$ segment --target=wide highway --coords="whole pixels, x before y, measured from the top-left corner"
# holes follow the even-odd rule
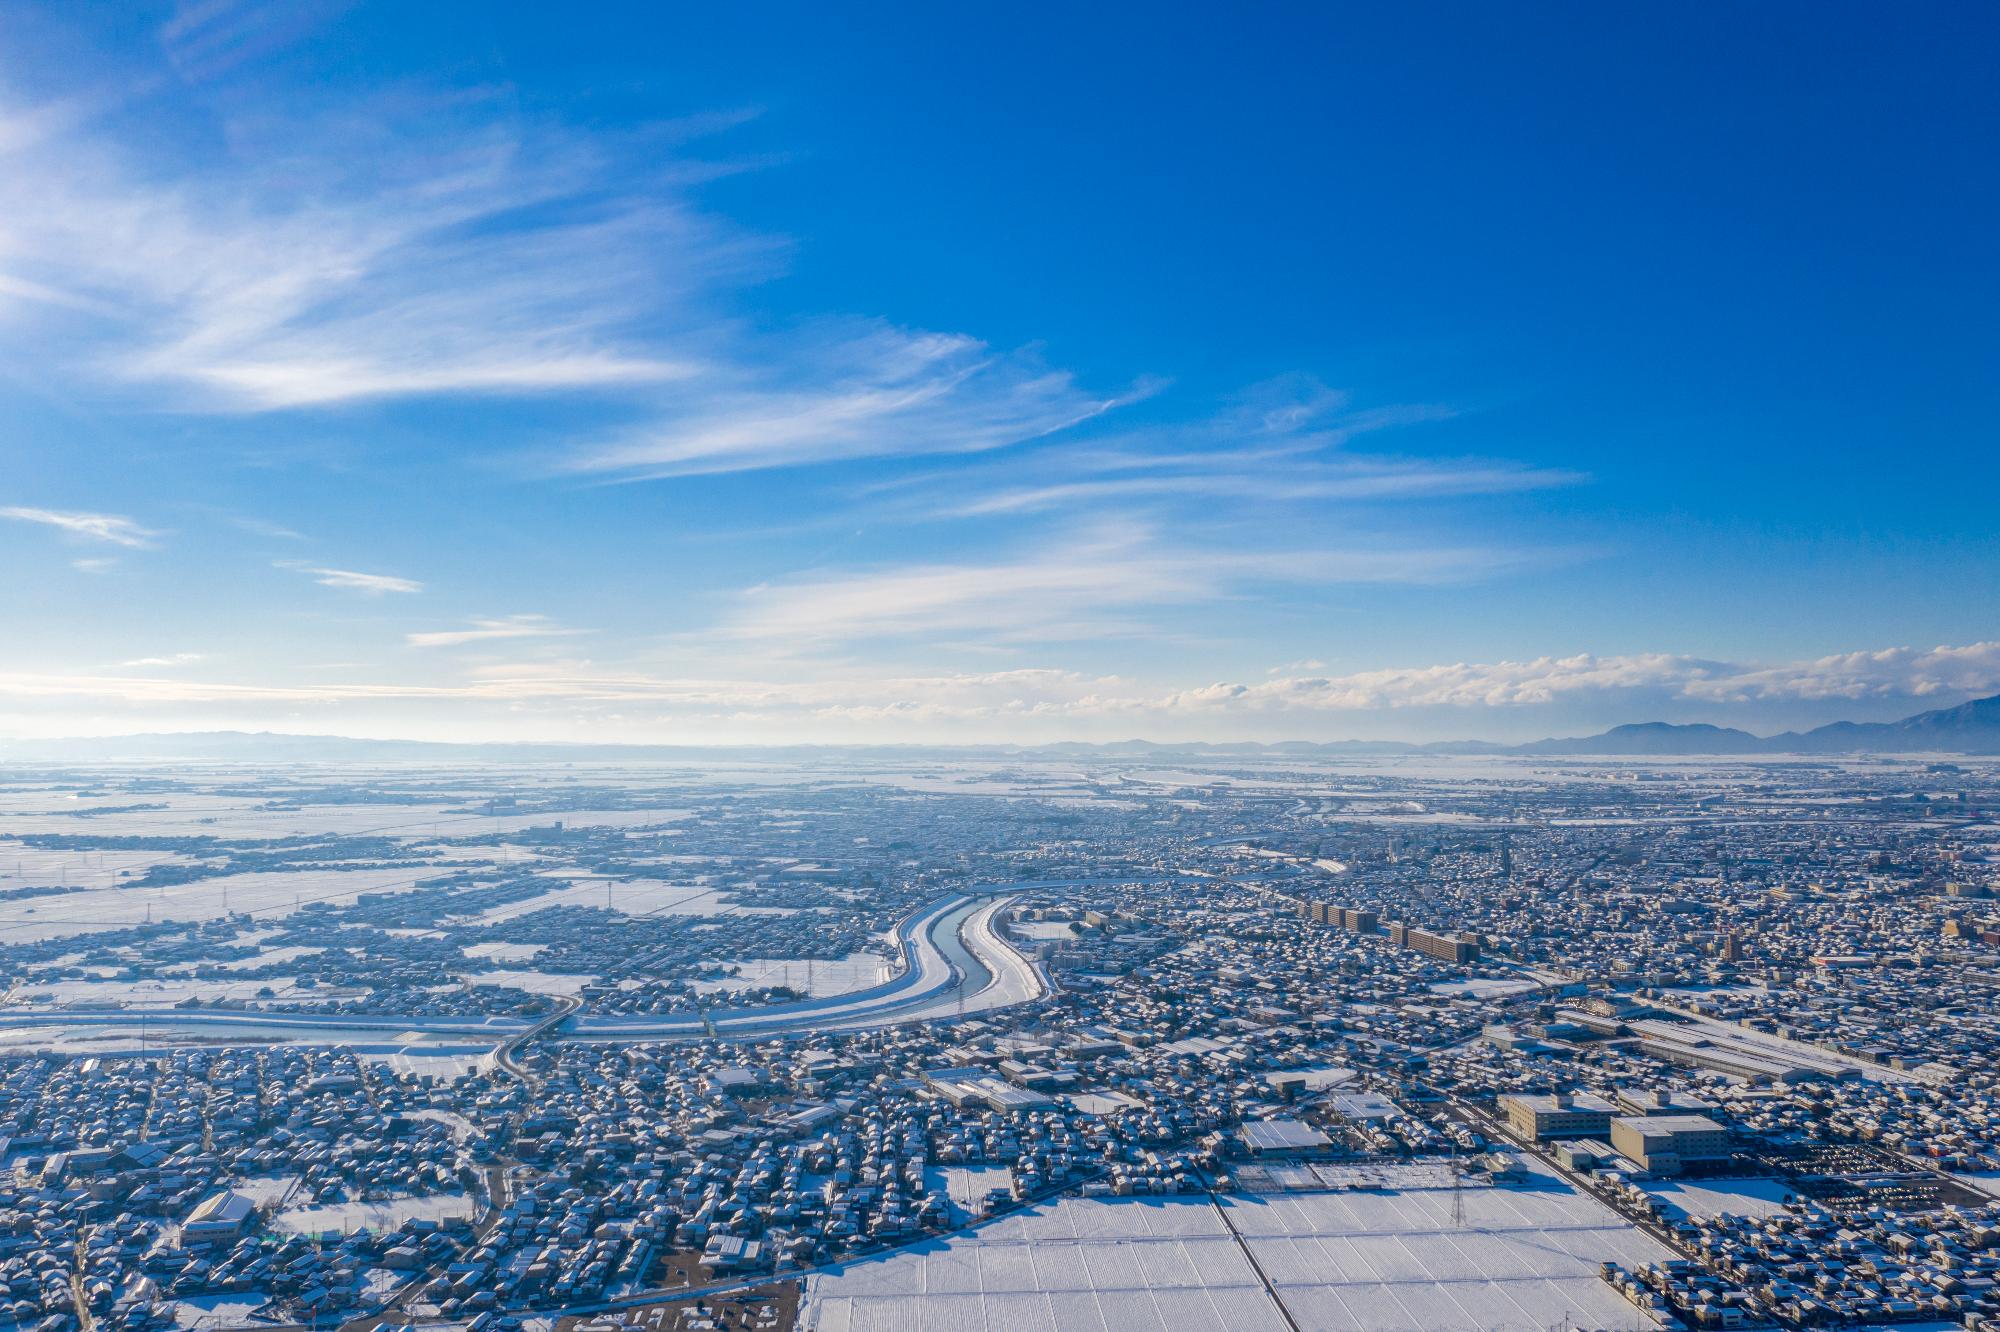
[[[213,1040],[235,1034],[259,1039],[358,1042],[398,1036],[487,1038],[510,1050],[529,1040],[643,1041],[719,1037],[762,1037],[885,1026],[1001,1007],[1039,997],[1047,987],[1041,971],[1000,936],[996,919],[1015,899],[1012,895],[955,894],[934,901],[902,920],[892,935],[903,965],[893,979],[860,991],[753,1008],[715,1009],[699,1015],[656,1016],[574,1015],[564,1011],[539,1020],[418,1015],[361,1015],[222,1009],[81,1008],[25,1004],[0,1008],[0,1027],[144,1027],[159,1045],[196,1037]]]
[[[759,1036],[870,1027],[937,1017],[963,1007],[968,1012],[1038,997],[1043,990],[1039,971],[999,936],[994,919],[1014,898],[955,895],[938,900],[905,920],[896,930],[896,941],[903,954],[904,968],[894,979],[869,989],[786,1004],[678,1017],[581,1017],[562,1034],[581,1040],[656,1039],[710,1035]]]

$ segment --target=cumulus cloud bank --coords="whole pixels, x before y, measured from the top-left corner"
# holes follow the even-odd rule
[[[1860,700],[1899,697],[1920,700],[1948,693],[1973,693],[2000,688],[2000,643],[1982,642],[1960,647],[1894,648],[1781,663],[1728,662],[1675,654],[1591,655],[1369,671],[1342,676],[1296,676],[1250,684],[1218,683],[1168,696],[1171,707],[1344,711],[1421,707],[1501,708],[1548,704],[1570,697],[1645,691],[1681,699],[1727,705],[1764,701]]]
[[[747,679],[605,667],[582,661],[483,663],[442,682],[366,681],[316,684],[202,680],[185,676],[0,673],[0,700],[70,700],[140,709],[285,708],[311,704],[320,710],[409,703],[436,717],[484,706],[614,721],[621,739],[685,738],[688,726],[714,722],[739,739],[890,733],[909,740],[938,735],[1002,741],[1044,736],[1033,725],[1048,722],[1051,734],[1079,735],[1093,722],[1125,734],[1230,735],[1249,729],[1304,736],[1329,735],[1371,713],[1447,709],[1460,735],[1475,735],[1510,711],[1583,698],[1639,706],[1670,700],[1711,708],[1724,721],[1729,710],[1764,702],[1813,703],[1906,700],[1915,705],[2000,690],[2000,641],[1958,646],[1883,649],[1784,663],[1726,662],[1672,654],[1547,658],[1517,662],[1468,663],[1172,688],[1119,676],[1048,668],[921,674],[878,673],[856,668],[815,670],[809,678]]]

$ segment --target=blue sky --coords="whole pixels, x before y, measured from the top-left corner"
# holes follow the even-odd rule
[[[2000,25],[1989,6],[1356,6],[1032,8],[699,6],[18,5],[0,2],[0,733],[44,735],[225,727],[428,737],[775,741],[1534,736],[1657,717],[1778,729],[1841,717],[1884,718],[2000,689],[1995,603],[1995,91],[1984,62]]]

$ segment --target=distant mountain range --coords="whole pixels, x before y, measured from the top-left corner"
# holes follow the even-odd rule
[[[1992,696],[1886,723],[1835,722],[1809,730],[1760,738],[1745,731],[1702,724],[1684,725],[1653,723],[1620,726],[1592,737],[1545,740],[1514,748],[1521,753],[1647,756],[1690,755],[1887,753],[2000,754],[2000,696]]]
[[[161,733],[72,739],[0,741],[0,761],[68,762],[142,760],[286,763],[483,762],[637,762],[737,758],[781,759],[840,753],[881,757],[931,757],[1169,758],[1173,756],[1310,757],[1412,754],[1459,754],[1636,757],[1898,753],[2000,755],[2000,695],[1884,723],[1836,722],[1807,731],[1759,737],[1742,730],[1703,724],[1638,723],[1618,726],[1596,735],[1503,745],[1473,740],[1419,744],[1384,741],[1240,743],[1069,742],[1037,746],[692,746],[546,743],[451,743],[254,732]]]

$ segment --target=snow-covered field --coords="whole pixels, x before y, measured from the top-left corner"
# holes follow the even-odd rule
[[[1303,1328],[1343,1332],[1432,1332],[1543,1328],[1563,1324],[1602,1328],[1651,1328],[1655,1324],[1598,1277],[1598,1264],[1609,1259],[1629,1267],[1673,1256],[1599,1203],[1550,1179],[1534,1187],[1465,1189],[1461,1194],[1465,1222],[1453,1223],[1451,1189],[1296,1194],[1228,1199],[1231,1218],[1288,1309]]]
[[[270,1219],[271,1228],[278,1231],[305,1234],[351,1233],[365,1229],[377,1233],[389,1232],[411,1218],[435,1220],[473,1216],[475,1208],[473,1200],[463,1193],[397,1198],[374,1202],[349,1202],[297,1208],[276,1213]]]
[[[695,981],[692,986],[698,991],[738,990],[781,985],[818,998],[870,988],[893,977],[894,968],[887,958],[877,954],[857,953],[844,958],[804,960],[800,959],[737,959],[723,964],[738,968],[737,976]]]
[[[1725,1214],[1756,1218],[1777,1214],[1783,1210],[1783,1202],[1794,1195],[1792,1189],[1781,1180],[1761,1179],[1721,1179],[1696,1182],[1681,1180],[1649,1182],[1642,1187],[1677,1218]]]
[[[188,979],[172,980],[70,980],[25,982],[5,995],[8,1003],[165,1009],[194,998],[205,1004],[259,1001],[266,989],[272,992],[266,1001],[282,1001],[291,1005],[322,1003],[354,995],[360,991],[317,988],[299,991],[295,978],[276,977],[234,981]]]
[[[296,1175],[241,1176],[229,1183],[232,1190],[252,1199],[261,1210],[282,1206],[300,1185],[300,1177]]]
[[[149,921],[206,921],[234,913],[282,916],[300,904],[316,901],[350,904],[362,893],[409,890],[420,880],[437,877],[442,871],[402,865],[350,870],[305,870],[231,875],[153,889],[105,888],[50,897],[0,902],[0,933],[9,943],[23,943],[132,926]]]
[[[1010,1215],[975,1231],[921,1244],[880,1259],[857,1261],[808,1278],[801,1326],[819,1332],[921,1332],[925,1329],[1060,1329],[1077,1332],[1284,1332],[1283,1322],[1215,1208],[1202,1199],[1134,1200],[1068,1200]]]
[[[992,1190],[1010,1189],[1013,1182],[1012,1167],[1002,1166],[967,1166],[933,1167],[927,1172],[927,1187],[942,1188],[950,1202],[953,1214],[962,1222],[976,1214],[979,1205]]]
[[[176,1325],[194,1332],[198,1329],[227,1328],[256,1325],[252,1315],[270,1301],[268,1294],[261,1292],[237,1292],[194,1296],[173,1301],[169,1306]]]
[[[493,1051],[492,1046],[434,1046],[412,1045],[401,1047],[356,1048],[355,1053],[364,1061],[385,1066],[396,1075],[428,1076],[447,1083],[479,1071],[491,1062]],[[446,1112],[417,1111],[414,1118],[438,1117]],[[454,1126],[470,1131],[470,1124],[459,1117]]]
[[[531,960],[546,949],[546,944],[512,943],[495,941],[476,944],[463,949],[464,954],[469,958],[494,962],[517,962]]]
[[[701,882],[673,882],[650,879],[625,880],[575,879],[551,876],[552,889],[535,897],[494,907],[474,918],[477,923],[496,924],[553,907],[570,906],[611,910],[629,916],[671,915],[790,914],[783,908],[739,907],[720,899],[730,889]]]
[[[919,1332],[933,1328],[1073,1328],[1093,1332],[1284,1329],[1285,1321],[1243,1253],[1247,1245],[1298,1326],[1310,1332],[1495,1332],[1560,1326],[1651,1329],[1654,1324],[1597,1277],[1597,1265],[1609,1259],[1630,1266],[1669,1255],[1608,1210],[1551,1179],[1531,1187],[1464,1190],[1465,1223],[1452,1223],[1452,1190],[1436,1188],[1224,1198],[1220,1209],[1205,1198],[1067,1200],[1013,1214],[983,1228],[808,1278],[803,1326],[818,1332]]]
[[[1970,1186],[1993,1197],[2000,1198],[2000,1173],[1992,1172],[1959,1172],[1955,1177]]]
[[[1456,997],[1491,999],[1529,992],[1538,988],[1539,982],[1531,977],[1510,976],[1506,977],[1476,977],[1455,981],[1435,983],[1429,987],[1432,993]]]
[[[0,839],[0,892],[26,886],[59,886],[102,888],[117,886],[124,878],[140,875],[153,865],[194,863],[190,857],[159,851],[94,850],[86,852],[28,847],[17,841]]]
[[[590,975],[553,973],[516,969],[497,969],[485,972],[465,974],[462,978],[469,984],[517,989],[528,993],[555,996],[573,996],[579,994],[584,986],[595,983],[597,977]]]
[[[452,810],[447,804],[381,806],[368,804],[257,808],[264,800],[185,793],[152,793],[103,797],[68,797],[35,792],[10,792],[0,799],[0,825],[10,834],[75,834],[115,827],[119,833],[159,837],[272,838],[332,833],[417,832],[435,827],[441,832],[462,836],[472,828],[492,829],[503,821]],[[137,804],[166,807],[78,818],[85,810],[127,807]]]

